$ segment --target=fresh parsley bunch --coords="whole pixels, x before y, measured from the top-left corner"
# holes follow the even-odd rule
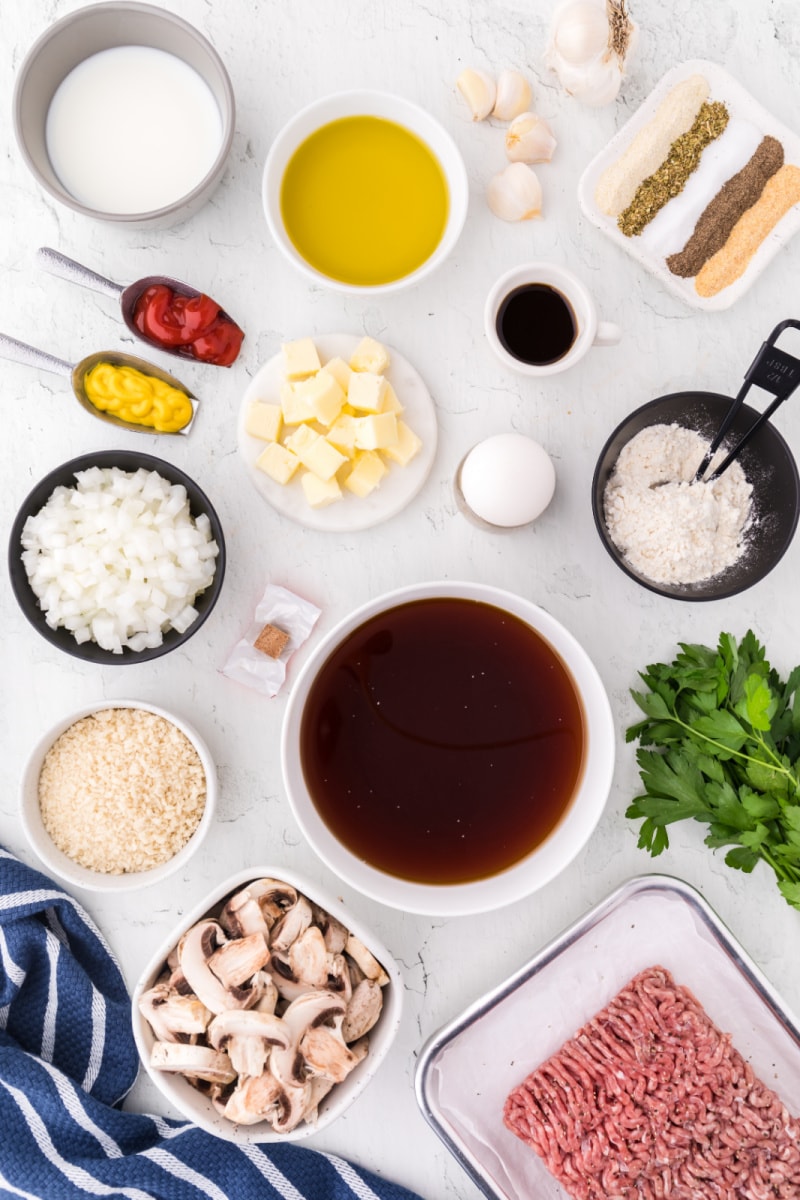
[[[739,644],[731,634],[721,633],[717,650],[697,644],[680,644],[681,652],[671,664],[651,664],[639,675],[649,690],[631,692],[646,718],[627,729],[626,741],[640,741],[637,757],[646,794],[636,797],[625,813],[628,818],[643,818],[638,845],[657,857],[669,844],[667,825],[690,817],[710,827],[704,843],[712,848],[732,846],[724,858],[728,866],[750,873],[761,859],[774,870],[781,893],[791,906],[800,907],[800,666],[783,682],[766,660],[765,651],[751,630]]]

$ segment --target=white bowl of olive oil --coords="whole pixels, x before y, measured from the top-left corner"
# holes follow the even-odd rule
[[[270,234],[288,259],[310,279],[341,292],[376,294],[415,284],[432,272],[451,252],[463,228],[468,205],[468,183],[464,163],[452,138],[430,114],[405,98],[374,91],[348,91],[318,100],[294,116],[279,134],[270,149],[263,176],[263,201]]]

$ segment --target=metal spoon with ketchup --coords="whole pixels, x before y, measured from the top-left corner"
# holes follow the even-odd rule
[[[146,277],[124,287],[49,247],[41,247],[37,253],[38,262],[50,273],[119,300],[123,321],[134,336],[165,352],[179,357],[220,366],[230,366],[238,355],[244,335],[239,326],[208,296],[180,281],[164,276]]]

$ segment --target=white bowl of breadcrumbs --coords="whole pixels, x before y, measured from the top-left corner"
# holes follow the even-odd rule
[[[21,784],[21,818],[31,847],[51,873],[70,884],[95,891],[121,891],[156,883],[183,866],[197,849],[213,820],[217,796],[216,770],[207,745],[190,725],[165,710],[139,701],[117,700],[96,703],[64,717],[41,738],[29,757]]]

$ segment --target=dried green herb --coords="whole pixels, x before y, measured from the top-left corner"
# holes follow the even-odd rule
[[[668,201],[680,193],[698,164],[703,150],[725,130],[729,119],[728,109],[721,101],[703,103],[690,129],[673,142],[665,160],[656,171],[642,182],[629,206],[618,216],[618,227],[624,235],[629,237],[638,235]]]

